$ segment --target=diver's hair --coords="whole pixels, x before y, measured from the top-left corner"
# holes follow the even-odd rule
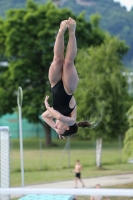
[[[73,124],[75,125],[69,126],[69,130],[67,130],[62,134],[60,135],[63,136],[70,136],[77,133],[78,129],[78,127],[77,123]]]
[[[78,131],[78,127],[83,127],[84,128],[92,126],[91,125],[91,123],[87,121],[82,121],[84,122],[80,122],[73,124],[75,125],[69,126],[69,130],[67,130],[62,134],[60,135],[63,136],[70,136],[76,134]]]
[[[91,123],[87,121],[82,121],[84,122],[78,122],[78,127],[83,127],[84,128],[92,126],[91,125]]]

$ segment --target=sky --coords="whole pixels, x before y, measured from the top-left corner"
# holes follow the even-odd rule
[[[126,7],[128,12],[129,11],[130,11],[133,6],[133,0],[113,0],[116,2],[120,2],[121,5]]]

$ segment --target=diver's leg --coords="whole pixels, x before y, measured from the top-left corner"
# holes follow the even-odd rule
[[[67,28],[67,21],[69,20],[65,20],[61,22],[59,31],[58,32],[55,43],[54,48],[54,55],[52,63],[49,69],[49,79],[51,86],[54,86],[62,77],[62,70],[64,59],[64,34]]]
[[[63,80],[64,86],[66,90],[67,93],[72,94],[75,90],[78,84],[78,75],[76,69],[74,65],[74,60],[76,56],[77,52],[77,46],[75,34],[76,24],[75,20],[74,20],[71,18],[69,18],[68,20],[68,24],[69,38],[66,53],[65,60],[63,66]]]

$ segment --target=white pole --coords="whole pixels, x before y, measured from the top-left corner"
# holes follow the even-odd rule
[[[70,137],[68,137],[68,167],[70,167]]]
[[[116,189],[112,188],[110,189],[106,189],[102,188],[102,189],[91,188],[81,189],[83,188],[76,190],[78,189],[63,188],[65,189],[61,188],[56,189],[54,188],[8,188],[0,188],[0,194],[6,195],[9,194],[13,195],[15,194],[20,195],[20,194],[24,195],[29,194],[35,194],[39,195],[43,194],[48,195],[46,194],[55,195],[68,195],[85,196],[92,196],[90,195],[96,196],[100,195],[104,196],[108,196],[128,197],[133,197],[133,189]]]
[[[22,187],[24,187],[24,166],[23,151],[23,143],[22,128],[22,108],[21,110],[23,97],[22,90],[22,89],[20,86],[18,89],[17,104],[18,104],[19,118],[19,129],[20,143],[20,152],[21,166],[21,177]]]
[[[10,144],[9,127],[7,126],[1,126],[0,129],[0,187],[3,188],[9,188],[10,186]],[[0,195],[0,200],[9,200],[10,198],[9,194],[4,194],[6,195]]]

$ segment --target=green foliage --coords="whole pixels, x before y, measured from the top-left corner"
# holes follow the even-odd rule
[[[128,98],[127,89],[127,81],[122,74],[123,66],[121,62],[121,52],[127,51],[127,46],[116,38],[111,37],[107,34],[103,44],[97,47],[92,47],[79,51],[76,61],[76,67],[77,67],[80,80],[78,89],[76,93],[76,97],[78,106],[78,119],[79,121],[87,119],[91,121],[92,123],[96,124],[98,120],[102,120],[98,127],[92,130],[87,129],[79,131],[82,137],[84,135],[90,137],[90,132],[94,138],[100,137],[105,138],[109,137],[115,138],[119,134],[123,134],[126,129],[126,123],[127,125],[126,119],[125,112],[126,114],[127,107],[125,103]],[[103,107],[104,109],[104,114],[103,111]]]
[[[15,0],[9,1],[3,0],[5,1],[1,1],[0,4],[0,16],[1,16],[5,17],[7,10],[14,8],[18,9],[21,8],[25,8],[26,6],[25,7],[26,1],[27,0],[21,0],[17,1]],[[43,4],[47,2],[47,0],[34,0],[34,2],[38,3]]]
[[[0,20],[0,74],[3,73],[6,69],[7,68],[3,66],[1,62],[1,61],[5,61],[6,59],[5,54],[4,56],[5,48],[4,42],[5,38],[5,34],[3,28],[4,21],[1,19]]]
[[[101,14],[100,27],[103,29],[116,36],[117,36],[121,37],[119,38],[125,40],[130,47],[130,49],[128,53],[124,58],[123,60],[126,67],[130,67],[130,70],[132,70],[132,65],[133,45],[133,26],[131,25],[133,20],[133,8],[130,12],[126,11],[126,9],[125,7],[121,7],[119,2],[115,2],[111,0],[99,0],[101,1],[94,0],[91,2],[86,1],[86,4],[84,5],[81,0],[81,3],[79,3],[75,0],[74,0],[72,4],[71,0],[66,0],[68,1],[64,1],[61,5],[61,7],[68,7],[77,15],[82,12],[84,11],[85,15],[85,17],[88,21],[90,19],[92,14],[98,13],[100,17]]]
[[[129,127],[133,127],[133,106],[130,106],[132,107],[128,110],[127,115]]]
[[[96,27],[99,27],[99,23],[101,19],[101,14],[100,16],[97,12],[97,14],[93,15],[90,16],[90,21],[92,24],[93,25]]]
[[[128,157],[128,158],[133,156],[133,106],[130,106],[132,107],[128,110],[127,115],[128,120],[129,128],[125,133],[124,144],[123,148],[123,152],[126,157]]]
[[[123,154],[128,158],[133,156],[133,129],[131,126],[125,133],[124,143],[123,148]]]
[[[133,8],[130,12],[126,11],[126,10],[125,6],[121,7],[119,2],[115,2],[111,0],[99,0],[101,1],[94,0],[91,2],[85,1],[88,3],[84,4],[81,0],[80,3],[78,1],[74,0],[73,1],[69,0],[65,1],[61,0],[59,2],[59,7],[62,8],[68,8],[78,16],[80,13],[84,12],[84,15],[87,20],[92,18],[91,15],[96,13],[100,16],[101,16],[100,24],[101,28],[102,28],[107,31],[116,36],[119,36],[121,40],[122,39],[126,40],[127,44],[131,47],[128,53],[124,58],[124,64],[132,70],[132,65],[133,45],[133,28],[132,24],[133,18]],[[16,3],[16,0],[8,1],[10,0],[5,0],[0,3],[0,16],[1,16],[5,17],[5,13],[8,9],[15,8],[25,8],[26,0],[17,1]],[[27,1],[27,3],[31,8],[34,12],[34,8],[36,10],[38,4],[45,4],[45,3],[49,1],[45,0],[34,0],[34,2],[39,3],[37,4],[31,2],[33,1]],[[98,22],[99,21],[95,20],[94,23]]]

